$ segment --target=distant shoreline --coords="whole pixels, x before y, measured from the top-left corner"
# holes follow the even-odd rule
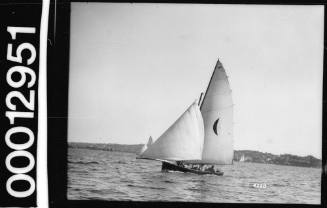
[[[249,162],[269,164],[283,165],[292,166],[304,167],[321,168],[322,164],[321,160],[309,155],[310,156],[300,156],[288,154],[275,155],[270,153],[265,153],[257,151],[249,150],[234,150],[234,161],[238,161],[243,160],[243,162]],[[68,147],[71,148],[89,149],[98,150],[113,151],[118,152],[139,153],[144,144],[136,144],[132,145],[122,144],[88,143],[68,142]]]

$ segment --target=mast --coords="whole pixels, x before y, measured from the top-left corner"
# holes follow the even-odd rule
[[[199,98],[198,104],[200,107],[201,104],[203,93],[202,91]]]

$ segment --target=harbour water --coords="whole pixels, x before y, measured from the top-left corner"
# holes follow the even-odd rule
[[[320,204],[321,170],[316,168],[310,168],[253,163],[248,163],[236,162],[232,165],[221,166],[225,176],[205,175],[196,175],[191,173],[169,172],[161,172],[161,162],[149,160],[137,159],[135,154],[131,153],[97,150],[73,148],[68,148],[68,188],[67,192],[69,200],[108,200],[131,201],[175,201],[198,202],[237,203],[291,203]]]

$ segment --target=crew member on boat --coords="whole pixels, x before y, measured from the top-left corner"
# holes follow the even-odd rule
[[[206,169],[206,171],[215,172],[214,165],[212,165]]]
[[[185,166],[184,165],[182,161],[176,161],[176,164],[181,167]]]

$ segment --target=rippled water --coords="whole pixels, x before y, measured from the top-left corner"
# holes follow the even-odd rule
[[[136,155],[131,153],[102,151],[100,150],[78,149],[69,148],[68,155],[68,199],[77,200],[83,200],[87,199],[98,200],[118,200],[149,201],[185,201],[249,203],[297,203],[320,204],[320,169],[252,163],[240,163],[236,162],[232,165],[220,166],[224,172],[224,176],[206,175],[198,175],[190,173],[170,172],[161,172],[161,162],[148,160],[135,159]],[[265,184],[267,188],[256,188],[252,185],[256,183]]]

